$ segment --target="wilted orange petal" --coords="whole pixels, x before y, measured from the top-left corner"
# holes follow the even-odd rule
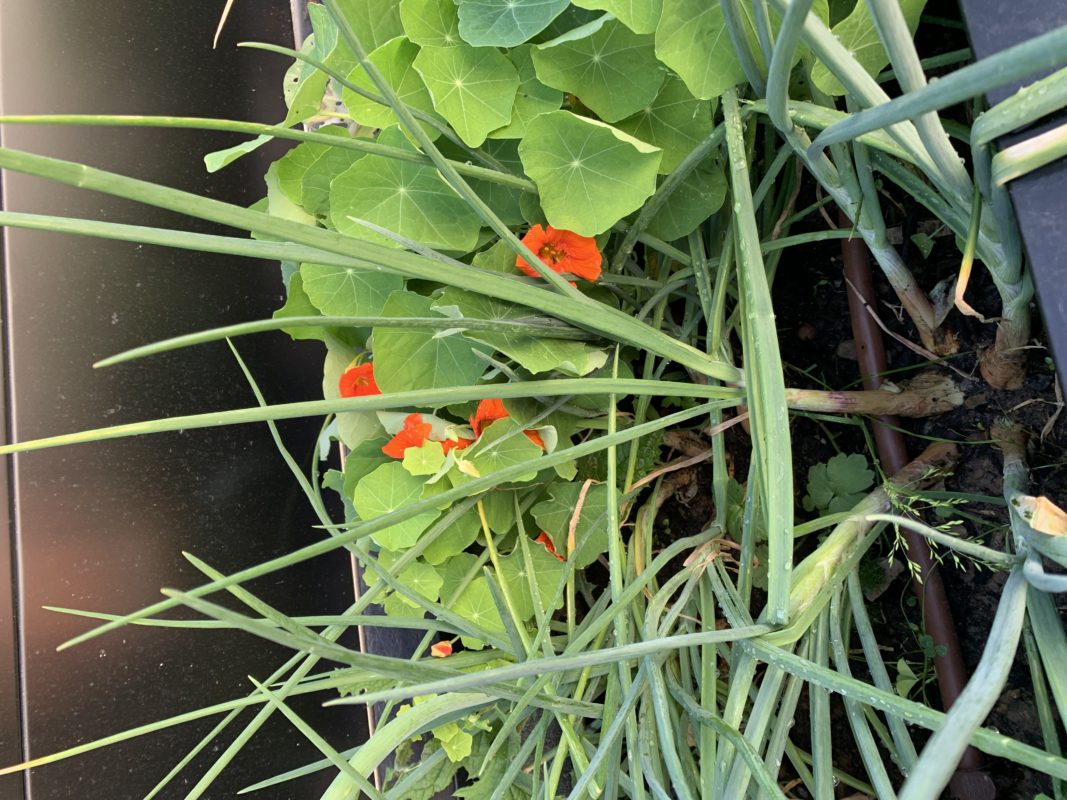
[[[547,551],[556,558],[561,561],[565,561],[564,557],[558,554],[551,539],[546,532],[541,532],[536,541],[544,546]]]
[[[402,459],[407,448],[412,447],[421,447],[427,440],[433,426],[429,423],[424,423],[420,414],[414,413],[407,416],[404,421],[403,428],[381,449],[385,454],[393,458]]]
[[[542,450],[546,449],[543,441],[539,433],[535,430],[530,429],[524,431],[524,433],[528,439],[536,445]]]
[[[453,449],[460,450],[464,449],[474,442],[471,440],[460,437],[455,440],[447,439],[442,440],[441,442],[443,450],[446,455]]]
[[[445,641],[447,642],[439,642],[431,646],[431,655],[438,658],[444,658],[450,656],[453,651],[452,643]]]

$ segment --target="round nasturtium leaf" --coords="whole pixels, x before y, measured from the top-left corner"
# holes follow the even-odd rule
[[[557,111],[541,115],[532,120],[519,147],[519,154],[525,171],[537,186],[545,215],[552,227],[573,231],[584,236],[594,236],[607,230],[618,220],[640,207],[654,191],[662,151],[609,125],[564,111]]]
[[[616,123],[616,127],[641,140],[661,148],[664,154],[659,168],[662,173],[668,173],[675,169],[688,154],[710,134],[713,128],[713,102],[695,98],[680,79],[672,75],[668,77],[655,99],[647,106],[632,116]]]
[[[382,328],[373,329],[375,379],[380,388],[384,393],[473,385],[485,371],[488,364],[474,351],[487,349],[485,345],[463,336],[461,331],[445,332],[423,328]],[[381,312],[385,316],[408,317],[434,317],[431,299],[409,292],[394,292]]]
[[[647,229],[653,236],[669,242],[686,236],[721,207],[726,197],[727,184],[722,165],[715,160],[708,160],[696,167],[671,194],[650,221]]]
[[[602,483],[590,487],[584,498],[575,529],[575,568],[582,568],[592,563],[608,549],[607,512],[607,487]],[[558,554],[567,556],[571,519],[582,493],[580,483],[554,483],[549,488],[549,498],[534,506],[532,512],[537,523],[550,537]]]
[[[486,633],[499,635],[504,633],[504,625],[498,609],[493,599],[491,591],[484,576],[477,576],[450,606],[452,611]],[[481,649],[481,642],[473,637],[464,636],[462,639],[464,646],[470,649]]]
[[[369,58],[404,105],[416,110],[428,113],[433,113],[433,104],[429,93],[420,76],[412,65],[420,48],[403,36],[398,36],[370,53]],[[342,99],[352,118],[364,126],[375,128],[384,128],[398,123],[398,119],[390,108],[360,95],[345,86],[342,91]],[[376,95],[379,91],[362,67],[355,67],[348,76],[349,82]],[[436,136],[439,132],[423,122],[422,127],[431,136]]]
[[[464,142],[475,147],[482,144],[489,132],[507,125],[510,121],[519,81],[516,69],[508,59],[495,48],[476,48],[464,45],[448,47],[423,47],[414,60],[413,66],[422,77],[431,95],[435,108],[450,124]]]
[[[533,60],[538,78],[546,85],[577,96],[580,101],[606,122],[614,122],[635,113],[654,99],[667,74],[656,57],[654,37],[635,34],[618,21],[609,20],[587,37],[543,45],[533,50]]]
[[[415,44],[426,47],[447,47],[462,44],[459,32],[458,11],[453,0],[401,0],[399,10],[406,36]]]
[[[663,0],[663,8],[655,39],[656,56],[678,74],[697,98],[708,99],[716,97],[746,78],[737,58],[727,30],[720,3],[703,0]]]
[[[458,0],[459,28],[461,36],[466,42],[474,46],[512,47],[523,43],[547,27],[569,4],[569,0]]]
[[[361,520],[371,520],[420,501],[424,479],[410,475],[399,462],[392,462],[380,466],[357,483],[353,495],[354,506]],[[435,511],[425,512],[376,532],[370,536],[378,545],[392,551],[402,550],[414,545],[420,536],[436,519],[439,514]]]
[[[433,167],[369,154],[332,180],[330,198],[331,224],[336,230],[347,235],[396,247],[401,246],[392,239],[361,224],[358,220],[364,220],[430,248],[462,253],[470,251],[477,245],[482,222],[474,210],[448,186]],[[384,144],[414,150],[396,127],[382,133],[378,139]]]
[[[403,33],[399,9],[396,0],[335,0],[335,5],[342,15],[359,34],[361,43],[368,53],[393,38]],[[309,7],[309,12],[314,13],[314,9]]]
[[[375,316],[382,310],[390,293],[403,287],[403,278],[396,274],[331,265],[304,263],[300,267],[303,290],[312,303],[326,316]]]
[[[586,9],[608,11],[631,30],[637,33],[651,33],[655,31],[661,14],[662,0],[575,0],[574,5]]]

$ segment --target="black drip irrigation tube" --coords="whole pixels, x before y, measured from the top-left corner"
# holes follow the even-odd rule
[[[966,684],[967,679],[956,632],[941,576],[925,537],[913,531],[904,530],[908,559],[919,566],[918,580],[913,580],[912,585],[920,605],[925,630],[931,637],[940,655],[935,655],[934,665],[943,705],[946,710],[954,703]],[[858,238],[841,240],[851,322],[864,389],[877,389],[883,382],[881,376],[887,371],[887,361],[882,334],[871,312],[874,293],[869,253],[864,242]],[[988,773],[984,771],[980,752],[968,746],[949,785],[954,796],[968,800],[992,800],[996,795],[995,785]],[[877,417],[873,430],[880,461],[886,474],[895,474],[909,461],[905,442],[896,417]],[[841,215],[841,226],[851,226],[851,221]]]

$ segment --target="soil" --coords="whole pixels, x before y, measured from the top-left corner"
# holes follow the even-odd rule
[[[1030,434],[1031,491],[1062,503],[1067,496],[1067,414],[1057,415],[1061,407],[1037,309],[1025,385],[1018,391],[994,391],[980,379],[976,352],[992,340],[993,327],[953,312],[945,324],[959,336],[960,352],[947,362],[967,399],[962,407],[937,417],[902,422],[911,455],[925,448],[929,437],[951,439],[960,445],[961,457],[955,472],[945,480],[943,490],[995,498],[1002,495],[1001,453],[988,442],[991,424],[1008,415]],[[838,243],[832,241],[790,250],[777,269],[773,293],[787,386],[805,388],[858,388],[859,378]],[[1006,575],[965,562],[955,564],[946,558],[941,568],[967,670],[972,671],[980,658]],[[931,663],[924,655],[920,616],[906,570],[900,570],[868,607],[892,677],[897,660],[904,659],[922,676]],[[800,507],[809,468],[839,453],[863,453],[875,462],[861,427],[795,415],[791,421],[798,521],[811,517]],[[1042,746],[1028,667],[1021,647],[1007,685],[985,725],[1026,743]],[[704,530],[715,512],[706,500],[711,491],[699,491],[667,503],[659,515],[657,532],[661,543]],[[1029,798],[1052,789],[1048,778],[1007,761],[985,757],[984,763],[1002,800]],[[1004,506],[976,501],[962,505],[964,534],[999,550],[1009,534]],[[905,257],[927,290],[959,269],[958,252],[951,237],[938,237],[927,259],[913,247],[904,248]],[[835,766],[865,780],[865,770],[854,747],[840,698],[832,697]],[[894,293],[874,267],[880,317],[888,328],[913,342],[918,340],[900,314]],[[901,197],[899,206],[885,203],[889,225],[901,228],[904,240],[917,229],[927,227],[923,210]],[[930,364],[926,359],[886,336],[886,348],[894,381]],[[967,295],[975,308],[995,312],[997,293],[985,271],[977,268]],[[728,448],[736,460],[746,458],[751,444],[739,426],[727,432]],[[913,695],[940,708],[936,682],[929,672],[929,684],[916,686]],[[802,695],[793,741],[805,747],[807,700]],[[704,490],[711,486],[710,466],[691,467],[689,481]],[[892,550],[892,542],[884,539],[870,556],[873,564],[883,563]],[[796,203],[800,208],[815,199],[809,185]],[[852,663],[857,678],[865,678],[861,656]],[[913,728],[916,746],[920,748],[929,734]],[[855,791],[842,783],[837,797],[853,797]],[[743,481],[747,464],[736,464],[738,479]],[[1067,598],[1059,597],[1060,608],[1067,611]],[[792,796],[805,797],[802,786]]]

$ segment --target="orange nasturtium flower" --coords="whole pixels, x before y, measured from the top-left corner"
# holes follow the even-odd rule
[[[547,533],[542,531],[535,541],[543,545],[550,554],[560,561],[565,561],[566,559],[561,555],[557,553],[552,540]]]
[[[451,449],[462,449],[470,445],[473,441],[463,438],[438,440],[431,439],[432,423],[424,422],[420,413],[412,413],[405,418],[402,429],[381,449],[385,454],[393,458],[402,459],[407,448],[412,447],[421,447],[427,440],[440,441],[443,450],[446,455]]]
[[[453,651],[452,643],[446,641],[436,643],[431,646],[431,656],[439,658],[444,658],[450,656]]]
[[[509,416],[507,411],[501,399],[486,399],[480,401],[475,413],[469,420],[471,427],[476,437],[481,435],[483,428],[491,423]],[[535,444],[543,450],[545,449],[544,443],[537,431],[533,430],[527,430],[523,433]]]
[[[539,257],[543,263],[556,273],[567,273],[591,282],[596,281],[601,273],[602,257],[593,238],[581,236],[570,231],[535,225],[523,237],[522,242]],[[531,277],[539,277],[535,269],[519,255],[516,259],[516,267]]]
[[[350,367],[342,374],[339,380],[339,390],[342,398],[376,395],[382,394],[374,378],[372,363],[369,362]]]

